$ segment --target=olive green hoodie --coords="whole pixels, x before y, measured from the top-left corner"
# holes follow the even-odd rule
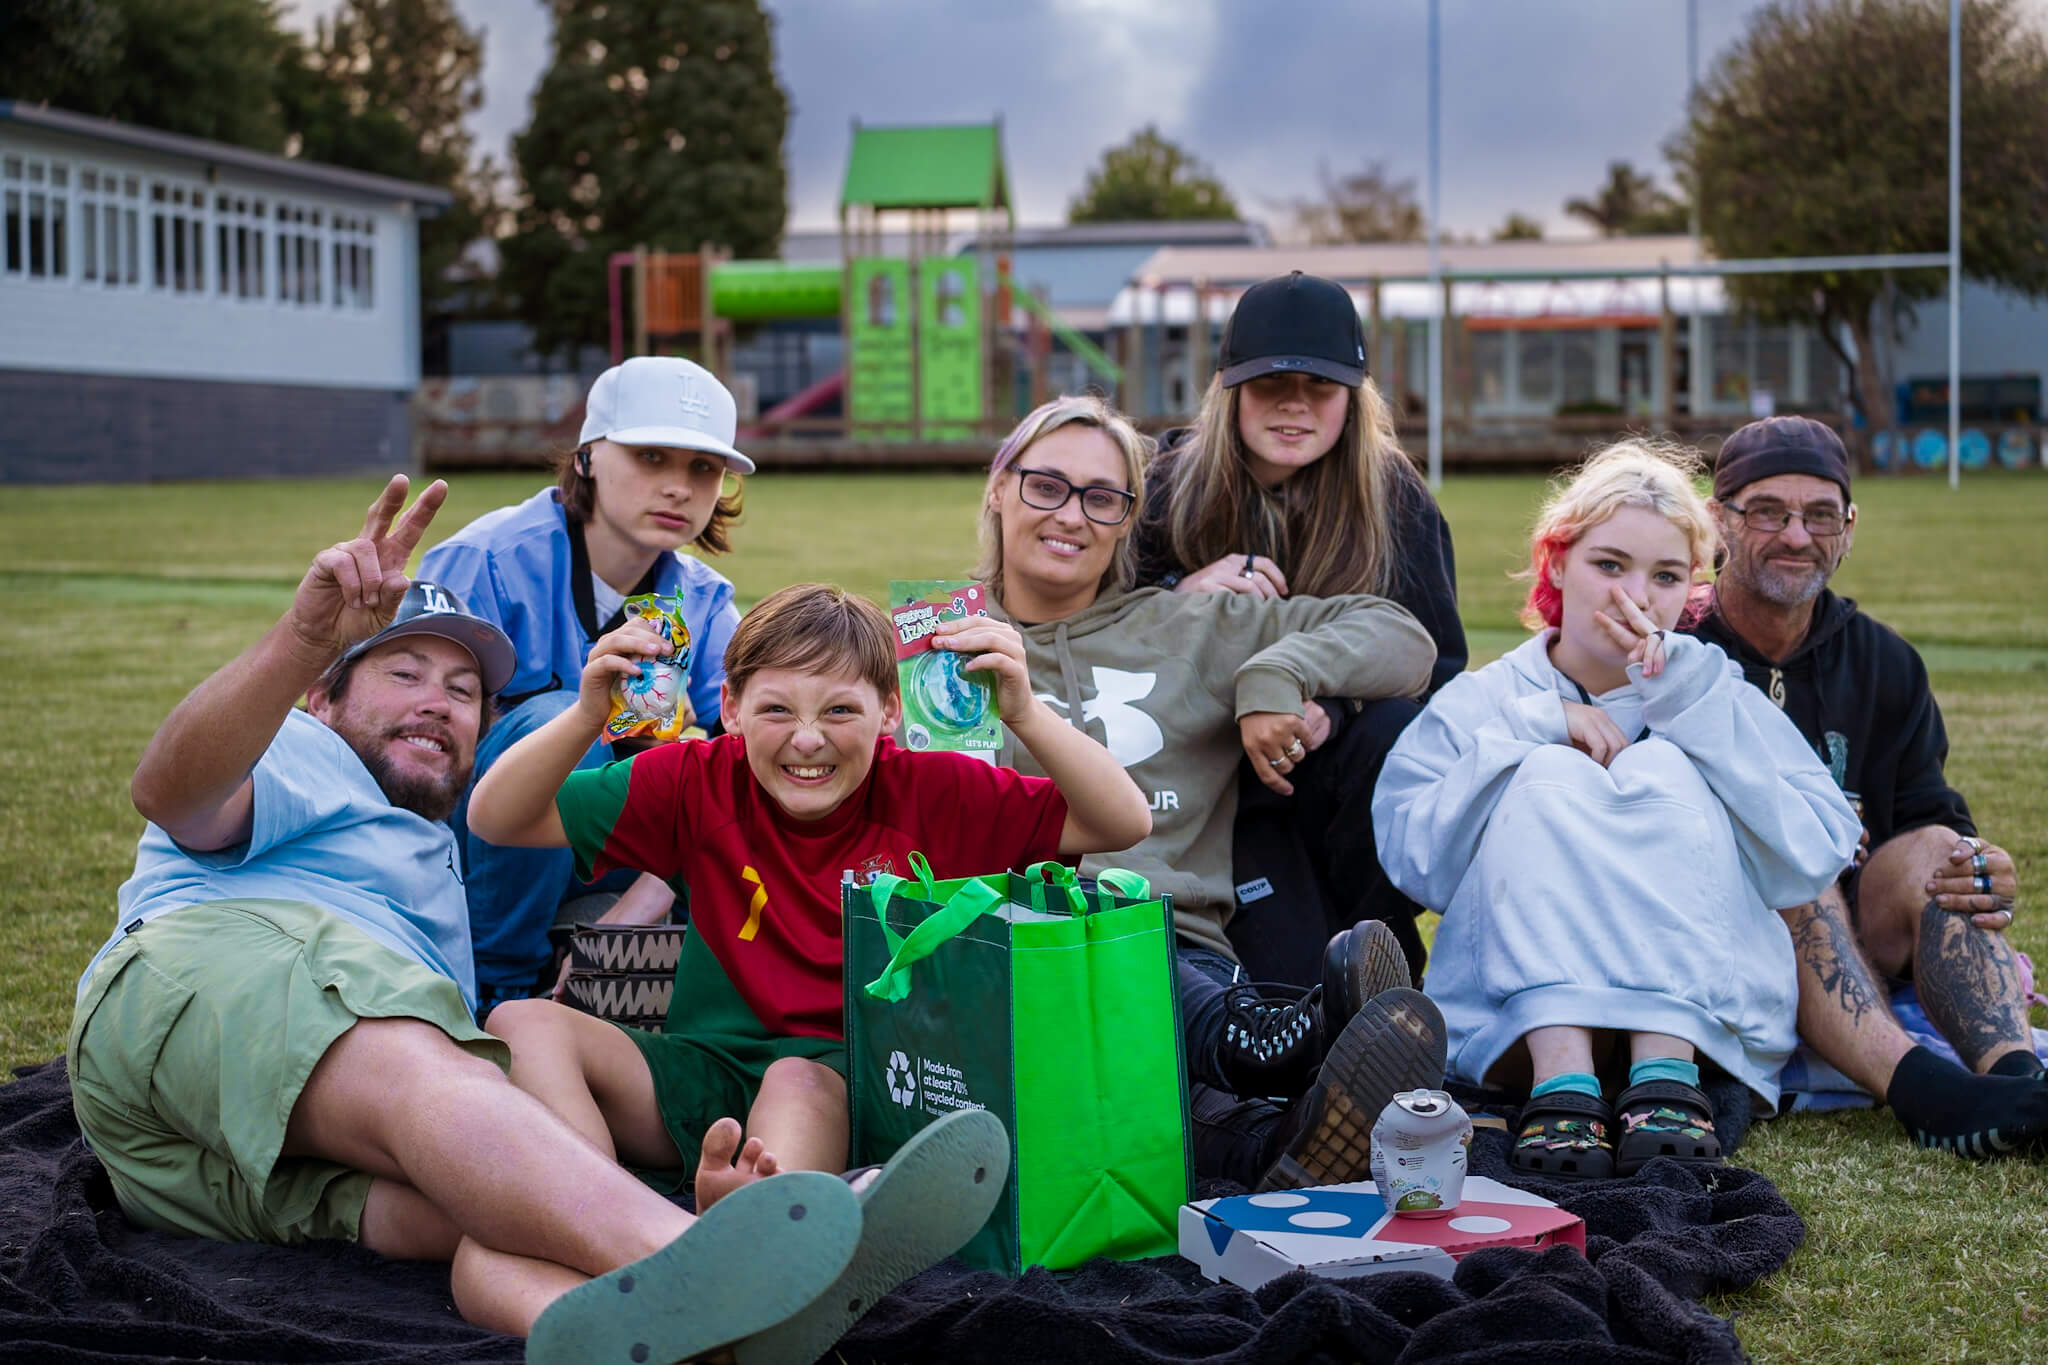
[[[1230,869],[1238,764],[1243,750],[1236,721],[1254,712],[1304,713],[1304,699],[1323,696],[1362,698],[1422,695],[1436,656],[1431,638],[1409,611],[1372,595],[1266,601],[1249,595],[1211,592],[1183,594],[1147,588],[1104,597],[1064,620],[1020,626],[1033,688],[1042,701],[1108,747],[1151,801],[1153,833],[1132,850],[1084,859],[1083,873],[1122,866],[1149,878],[1155,891],[1173,894],[1178,934],[1202,947],[1236,957],[1223,931],[1236,907]],[[1030,773],[1041,772],[1029,753],[1007,736],[1000,761]]]

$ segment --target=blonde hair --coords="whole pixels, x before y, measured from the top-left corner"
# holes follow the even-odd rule
[[[1354,593],[1388,594],[1399,574],[1393,528],[1395,499],[1409,487],[1420,488],[1417,474],[1399,445],[1391,410],[1369,376],[1351,391],[1344,427],[1328,452],[1269,491],[1253,478],[1239,424],[1240,386],[1224,387],[1219,374],[1209,382],[1190,440],[1175,453],[1164,523],[1173,556],[1184,566],[1201,566],[1234,553],[1256,550],[1281,564],[1293,595],[1321,597]]]
[[[1529,593],[1519,617],[1531,630],[1559,625],[1563,597],[1550,572],[1587,532],[1627,506],[1652,510],[1686,534],[1694,584],[1703,584],[1703,573],[1713,564],[1721,541],[1702,487],[1709,466],[1697,450],[1667,439],[1632,436],[1605,446],[1554,482],[1532,529],[1530,566],[1514,577],[1530,579]]]
[[[996,506],[998,484],[1030,447],[1043,437],[1066,426],[1077,425],[1101,431],[1120,452],[1133,509],[1107,569],[1098,585],[1098,593],[1129,588],[1136,582],[1135,524],[1145,500],[1145,472],[1154,448],[1151,438],[1139,432],[1127,418],[1093,395],[1061,395],[1030,412],[1008,434],[993,457],[984,490],[978,536],[981,556],[972,574],[988,586],[998,603],[1002,602],[1004,572],[1001,515]]]

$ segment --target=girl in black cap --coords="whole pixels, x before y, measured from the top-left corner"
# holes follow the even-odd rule
[[[1349,293],[1336,282],[1296,272],[1252,286],[1241,298],[1225,330],[1217,367],[1194,426],[1166,433],[1148,480],[1148,497],[1135,535],[1139,584],[1286,598],[1368,593],[1391,598],[1415,614],[1437,646],[1430,693],[1464,670],[1468,652],[1457,608],[1452,540],[1442,513],[1398,444],[1390,408],[1367,373],[1363,330]],[[1362,703],[1331,698],[1309,714],[1322,755],[1299,771],[1290,800],[1241,779],[1235,842],[1242,897],[1240,951],[1253,955],[1261,972],[1302,981],[1312,960],[1302,954],[1336,927],[1361,918],[1383,919],[1395,928],[1419,976],[1423,953],[1412,922],[1418,908],[1387,884],[1371,845],[1334,847],[1321,833],[1330,827],[1369,828],[1369,820],[1342,820],[1344,810],[1367,807],[1384,756],[1419,706],[1403,697]],[[1304,903],[1323,902],[1330,927],[1272,921],[1259,909]],[[1271,775],[1248,763],[1245,769],[1272,789]]]

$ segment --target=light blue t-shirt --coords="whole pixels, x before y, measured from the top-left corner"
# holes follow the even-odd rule
[[[251,833],[247,842],[214,852],[188,851],[152,822],[144,827],[133,876],[119,888],[117,928],[79,980],[80,995],[99,961],[136,923],[206,901],[247,898],[279,899],[314,903],[358,927],[377,941],[455,982],[473,1012],[476,990],[469,919],[450,826],[392,805],[355,752],[340,735],[307,713],[294,709],[255,767]]]
[[[418,577],[455,590],[472,613],[500,625],[516,648],[517,670],[500,695],[515,698],[556,687],[575,690],[593,641],[577,618],[571,584],[571,555],[565,515],[551,486],[518,503],[486,513],[425,554]],[[683,618],[692,638],[688,693],[698,724],[708,727],[719,718],[726,647],[739,620],[732,583],[698,559],[670,552],[657,559],[655,592],[680,598]]]

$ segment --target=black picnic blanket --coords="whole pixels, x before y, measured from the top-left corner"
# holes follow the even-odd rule
[[[1579,1186],[1534,1186],[1585,1219],[1588,1251],[1494,1248],[1467,1256],[1449,1281],[1412,1271],[1337,1283],[1296,1272],[1253,1292],[1208,1281],[1178,1256],[1124,1264],[1098,1260],[1066,1275],[1034,1270],[1018,1281],[949,1261],[914,1278],[877,1306],[836,1349],[847,1365],[879,1361],[1320,1362],[1688,1362],[1693,1365],[1744,1358],[1731,1325],[1698,1304],[1707,1292],[1743,1287],[1783,1267],[1805,1234],[1798,1215],[1762,1175],[1732,1166],[1710,1174],[1656,1161],[1634,1178]],[[179,1360],[429,1365],[440,1362],[520,1362],[521,1342],[468,1326],[454,1311],[445,1265],[393,1262],[346,1243],[287,1249],[184,1239],[134,1228],[116,1207],[106,1175],[79,1136],[62,1061],[24,1070],[0,1091],[0,1362],[85,1363]],[[1506,1136],[1482,1130],[1473,1147],[1473,1172],[1506,1179]]]

